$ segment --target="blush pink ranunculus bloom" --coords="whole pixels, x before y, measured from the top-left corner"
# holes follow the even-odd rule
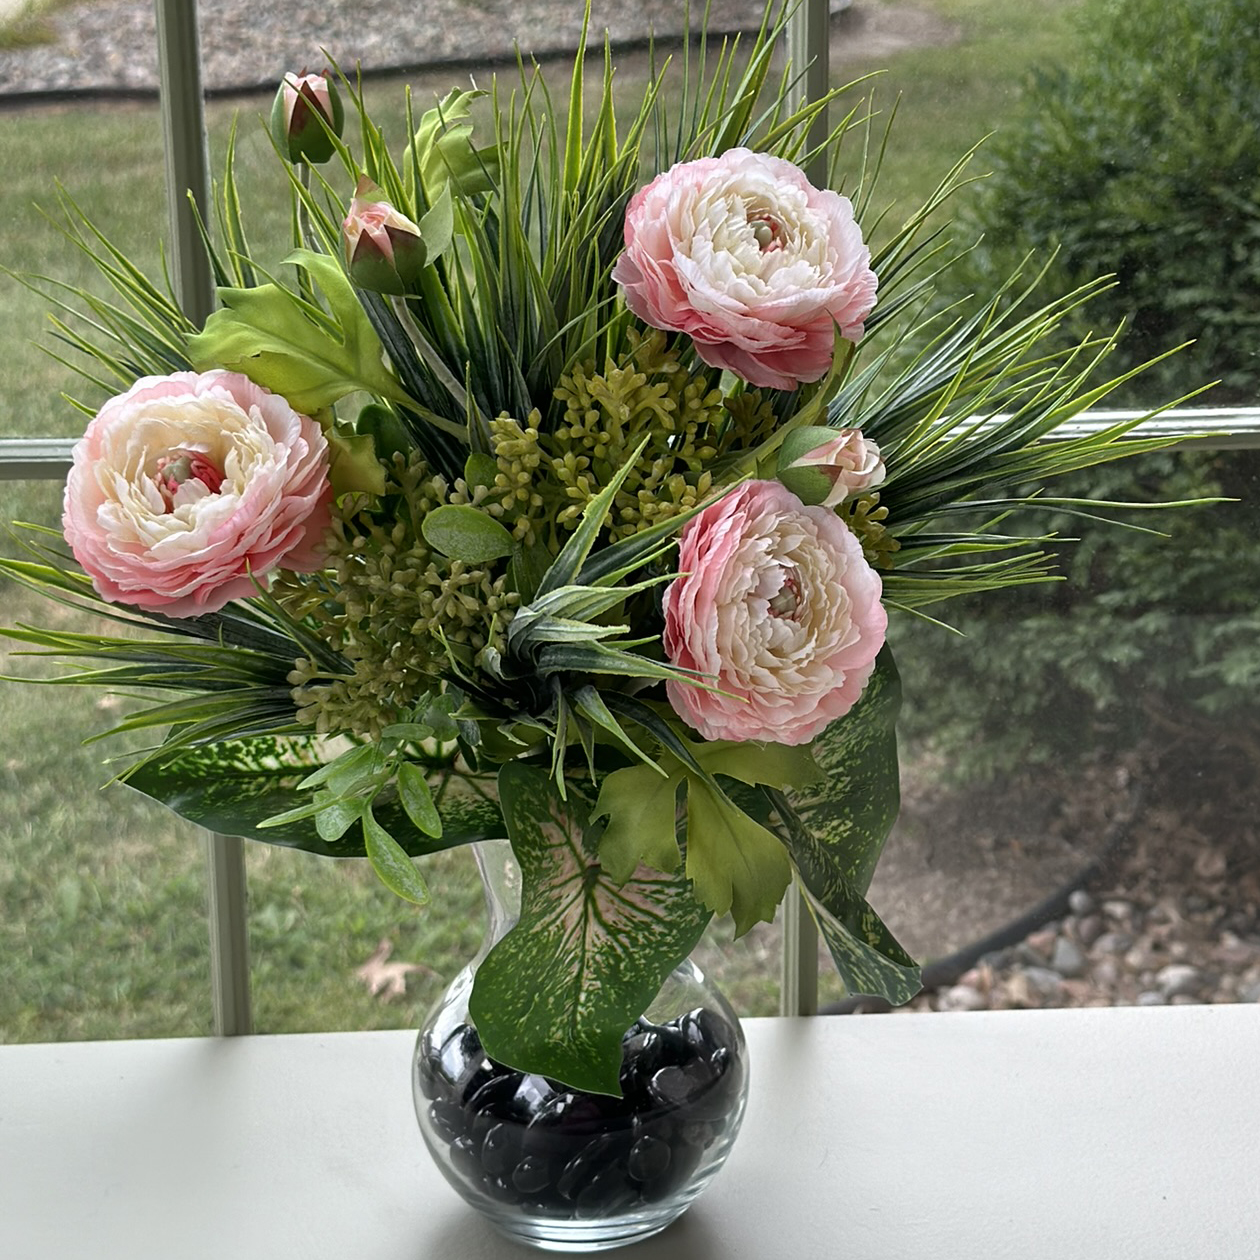
[[[676,164],[633,196],[624,219],[625,250],[611,272],[632,312],[652,327],[687,333],[702,360],[760,387],[791,389],[824,376],[832,364],[836,326],[847,340],[858,341],[876,300],[877,280],[848,198],[813,186],[798,167],[783,159],[737,147],[717,157]]]
[[[277,566],[305,572],[321,566],[317,548],[329,523],[331,495],[327,443],[317,423],[293,410],[286,400],[236,373],[215,371],[139,379],[127,392],[106,402],[76,445],[64,495],[63,530],[77,559],[103,598],[182,618],[216,611],[232,599],[256,593],[256,583]]]
[[[749,481],[739,486],[687,523],[680,540],[679,571],[664,597],[664,648],[671,663],[700,674],[722,693],[679,682],[667,682],[667,693],[674,710],[707,740],[760,740],[792,745],[807,743],[857,703],[887,633],[880,577],[864,558],[858,537],[829,509],[806,505],[777,481]]]

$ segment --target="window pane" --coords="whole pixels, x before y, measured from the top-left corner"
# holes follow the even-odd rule
[[[211,1031],[208,939],[202,850],[194,828],[139,794],[117,785],[101,790],[109,775],[101,757],[144,746],[142,739],[121,740],[111,748],[82,742],[124,716],[126,704],[80,688],[4,684],[0,685],[0,954],[4,959],[5,983],[0,988],[0,1041],[70,1040],[207,1034]],[[94,627],[0,579],[4,624],[31,622],[90,632]],[[17,498],[24,520],[55,522],[61,488],[48,484],[22,487]],[[0,673],[50,677],[62,672],[20,655],[20,646],[0,639]],[[0,544],[12,555],[13,541],[3,537]]]
[[[903,622],[891,630],[908,691],[902,729],[905,808],[870,896],[896,933],[921,956],[938,959],[1002,926],[1101,856],[1136,783],[1146,785],[1131,827],[1116,834],[1126,853],[1122,873],[1098,881],[1096,908],[1061,933],[1085,958],[1060,945],[1057,962],[1067,986],[1028,970],[1055,971],[1055,937],[1043,934],[1007,961],[1022,968],[1028,1004],[1113,997],[1248,995],[1259,985],[1254,860],[1256,674],[1247,649],[1247,593],[1258,588],[1248,546],[1257,533],[1244,505],[1256,501],[1253,457],[1222,453],[1202,474],[1245,502],[1162,522],[1180,536],[1171,578],[1168,563],[1107,564],[1121,536],[1100,536],[1098,565],[1069,558],[1088,596],[994,597],[973,609],[941,609],[968,637]],[[429,863],[435,906],[414,912],[382,892],[366,870],[256,846],[249,851],[255,1002],[260,1030],[411,1024],[439,980],[425,971],[390,972],[390,962],[430,967],[444,979],[470,954],[480,933],[479,897],[465,854]],[[1018,95],[1031,70],[1078,59],[1080,2],[1029,6],[1020,0],[860,0],[835,18],[832,63],[837,83],[879,69],[875,103],[884,111],[902,94],[881,187],[900,215],[928,193],[957,157],[989,132],[1018,126]],[[0,260],[75,284],[92,282],[81,259],[29,206],[51,203],[55,177],[125,250],[153,269],[165,213],[156,111],[132,106],[0,114],[9,195],[0,225]],[[60,779],[32,788],[32,776],[70,765],[94,811],[75,806],[89,833],[112,835],[138,804],[117,788],[98,796],[100,746],[78,748],[94,717],[89,696],[5,688],[0,699],[12,716],[0,748],[21,769],[24,796],[5,827],[51,836],[63,789]],[[9,285],[0,312],[7,396],[0,431],[74,435],[83,421],[57,394],[82,390],[70,373],[30,345],[47,303]],[[286,253],[289,210],[258,115],[269,108],[270,94],[210,107],[212,169],[219,174],[231,117],[239,112],[238,168],[253,242],[270,265]],[[384,48],[360,14],[347,30],[342,7],[329,6],[326,27],[308,27],[256,76],[314,65],[324,44],[348,67],[356,57],[462,55],[470,34],[419,30],[448,10],[431,4],[415,12]],[[732,945],[728,926],[712,930],[699,956],[747,1014],[772,1011],[777,990],[779,928],[764,925]],[[215,5],[203,0],[203,43],[211,86],[241,73],[243,32],[215,19]],[[31,748],[21,735],[56,702],[78,707],[68,753]],[[79,905],[67,872],[33,881],[30,845],[3,870],[48,904]],[[58,918],[26,911],[5,921],[37,956],[57,957]],[[371,81],[368,99],[398,146],[403,129],[402,79]],[[404,976],[407,996],[386,1001],[355,974],[384,939],[392,946],[381,977]],[[55,515],[55,497],[0,483],[4,516]],[[463,68],[409,76],[419,109],[470,74]],[[617,71],[628,108],[641,97],[646,55],[626,53]],[[200,847],[189,838],[163,845],[163,858],[200,863]],[[1166,965],[1198,967],[1202,983],[1159,977]],[[103,950],[100,965],[114,987],[133,988]],[[1009,997],[1010,979],[970,976]],[[840,996],[829,963],[824,963],[824,997]],[[1177,388],[1191,389],[1205,374],[1187,366]],[[27,1015],[4,1016],[0,1030],[26,1027]],[[976,190],[965,189],[955,203],[965,212]],[[186,921],[203,932],[199,907]],[[547,33],[564,42],[560,20]]]

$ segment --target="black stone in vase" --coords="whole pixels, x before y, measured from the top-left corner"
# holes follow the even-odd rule
[[[488,1059],[472,1024],[462,1023],[439,1044],[426,1045],[417,1063],[419,1090],[428,1101],[433,1127],[449,1145],[450,1165],[462,1178],[499,1204],[517,1205],[530,1214],[577,1220],[599,1220],[665,1199],[684,1186],[738,1108],[745,1072],[737,1050],[737,1034],[722,1017],[703,1007],[662,1025],[639,1019],[622,1038],[621,1098],[581,1092],[540,1076],[527,1075]]]

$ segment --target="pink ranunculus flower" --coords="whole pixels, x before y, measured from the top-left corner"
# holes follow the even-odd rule
[[[789,390],[825,375],[833,362],[835,327],[851,342],[860,339],[876,298],[877,280],[848,198],[814,187],[797,167],[785,160],[737,147],[717,157],[676,164],[633,196],[624,219],[625,250],[611,272],[633,313],[653,327],[685,332],[706,364],[728,370],[756,386]]]
[[[329,523],[331,494],[327,443],[317,423],[293,410],[285,400],[236,373],[215,371],[139,379],[127,392],[106,402],[75,446],[64,498],[63,529],[75,556],[103,598],[183,618],[216,611],[232,599],[255,594],[257,582],[278,565],[303,572],[321,564],[317,548]]]
[[[666,683],[674,710],[707,740],[761,740],[793,745],[806,743],[854,706],[872,672],[887,629],[880,577],[864,558],[859,540],[831,509],[806,505],[777,481],[750,481],[739,486],[687,523],[680,542],[679,570],[664,597],[664,648],[671,663],[702,675],[724,694],[680,682]]]
[[[790,433],[782,448],[778,478],[803,500],[825,507],[835,507],[850,497],[882,484],[887,474],[878,445],[857,429],[828,430],[809,428]]]

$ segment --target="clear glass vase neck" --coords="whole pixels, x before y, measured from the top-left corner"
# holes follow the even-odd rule
[[[478,842],[472,845],[475,859],[482,881],[487,911],[487,923],[485,935],[474,963],[480,962],[494,945],[518,922],[520,913],[522,880],[521,873],[510,843],[506,838]]]

